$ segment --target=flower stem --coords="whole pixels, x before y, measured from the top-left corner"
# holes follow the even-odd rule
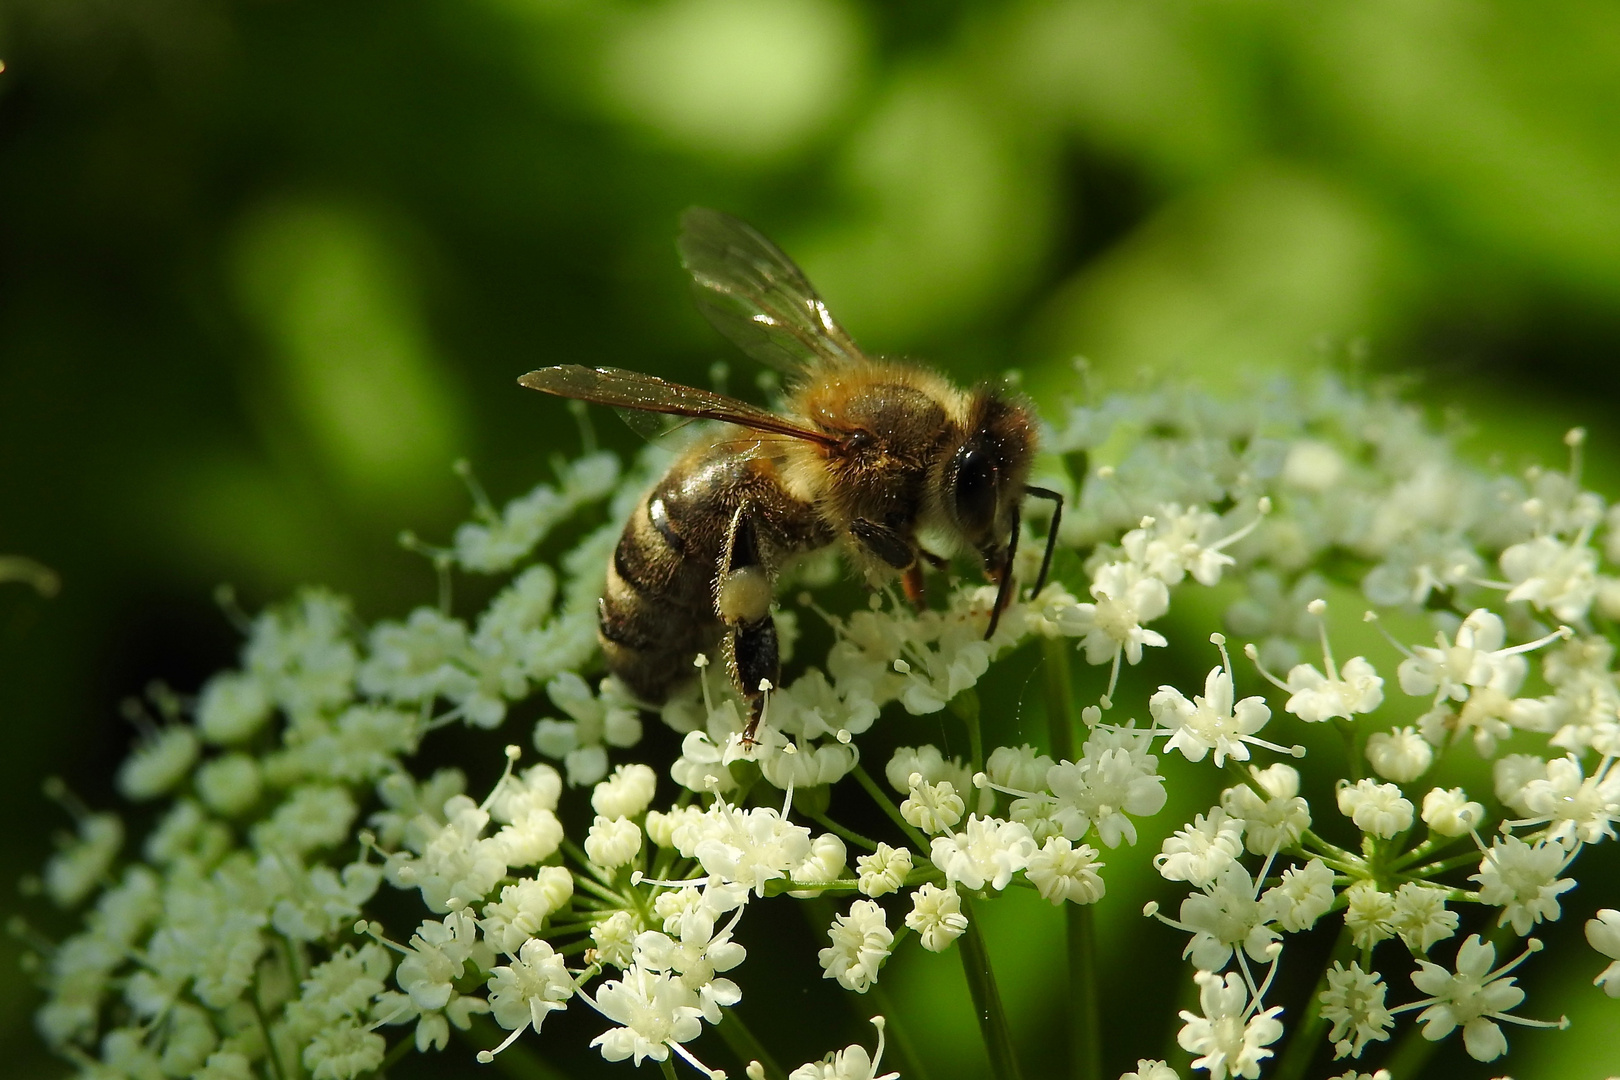
[[[1300,1022],[1294,1026],[1293,1032],[1272,1076],[1272,1080],[1300,1080],[1316,1054],[1323,1035],[1329,1025],[1320,1010],[1320,994],[1327,989],[1327,972],[1335,961],[1342,962],[1353,954],[1351,933],[1347,927],[1342,929],[1319,979],[1302,1009]]]
[[[1456,842],[1456,838],[1448,838],[1432,833],[1425,841],[1388,862],[1386,869],[1391,872],[1395,872],[1420,861],[1446,846]]]
[[[603,885],[611,888],[613,884],[613,878],[604,872],[591,861],[589,857],[579,845],[565,837],[561,842],[561,848],[568,856],[572,858],[592,876]],[[576,878],[580,876],[576,871]]]
[[[277,1047],[271,1031],[270,1025],[262,1004],[258,982],[255,977],[251,999],[252,1009],[264,1039],[268,1058],[273,1076],[278,1080],[286,1080],[286,1073],[281,1064]]]
[[[1337,718],[1332,722],[1343,738],[1348,756],[1346,771],[1349,778],[1352,782],[1358,781],[1365,776],[1364,765],[1364,751],[1365,733],[1361,727],[1344,718]]]
[[[1362,856],[1329,842],[1307,828],[1302,831],[1301,842],[1306,853],[1324,855],[1324,861],[1331,859],[1341,864],[1365,870],[1365,861]],[[1262,798],[1268,797],[1261,791]]]
[[[727,1008],[722,1011],[722,1019],[715,1029],[744,1067],[750,1060],[757,1061],[762,1065],[769,1080],[781,1080],[785,1073],[769,1052],[733,1009]]]
[[[379,1065],[375,1071],[378,1076],[385,1076],[390,1068],[401,1060],[409,1053],[415,1050],[415,1039],[408,1035],[397,1040],[395,1044],[389,1048],[383,1062]]]
[[[856,765],[851,774],[869,795],[900,829],[920,853],[927,854],[930,850],[930,842],[901,815],[899,809],[861,765]]]
[[[998,1080],[1020,1080],[1021,1076],[1011,1035],[978,918],[969,897],[963,894],[961,901],[962,911],[968,918],[968,927],[958,941],[965,974],[991,1067],[991,1075]]]
[[[984,762],[983,741],[980,720],[980,702],[975,691],[970,687],[958,694],[949,704],[950,710],[963,720],[969,737],[971,770],[975,775],[983,769]]]
[[[1068,1009],[1069,1074],[1075,1080],[1101,1080],[1101,1029],[1098,989],[1094,908],[1090,905],[1064,904],[1068,971]],[[1073,690],[1069,662],[1070,644],[1054,637],[1043,642],[1050,751],[1059,760],[1073,760],[1076,736]]]
[[[1065,903],[1070,1003],[1069,1013],[1070,1073],[1076,1080],[1102,1080],[1102,1030],[1096,956],[1096,938],[1094,905]]]
[[[1042,645],[1046,679],[1046,693],[1050,751],[1054,759],[1072,761],[1076,744],[1074,719],[1075,715],[1072,678],[1069,664],[1070,642],[1061,638],[1047,638]]]
[[[889,994],[881,985],[874,983],[868,993],[879,1013],[885,1017],[888,1035],[891,1041],[891,1054],[895,1059],[901,1075],[909,1080],[930,1080],[907,1027],[900,1017],[898,1008]]]
[[[1396,1075],[1393,1070],[1399,1067],[1401,1076],[1420,1076],[1424,1065],[1440,1043],[1428,1040],[1423,1035],[1423,1026],[1413,1022],[1382,1064],[1384,1068],[1391,1070],[1390,1076]]]
[[[1399,876],[1399,880],[1422,880],[1434,877],[1453,869],[1471,865],[1478,865],[1482,856],[1476,850],[1464,854],[1403,871]]]
[[[870,851],[876,851],[878,846],[877,842],[839,824],[824,814],[807,812],[806,815],[828,830],[846,841]]]
[[[575,871],[574,878],[576,886],[589,892],[601,899],[607,901],[610,906],[616,908],[622,908],[629,905],[626,897],[610,888],[600,885],[593,879]]]
[[[673,1062],[673,1055],[665,1057],[659,1064],[663,1077],[667,1080],[677,1080],[677,1074]]]
[[[544,928],[537,936],[544,937],[562,936],[582,932],[588,932],[596,926],[597,922],[593,920],[551,925]]]
[[[491,1066],[513,1080],[569,1080],[558,1068],[548,1063],[523,1039],[519,1039],[494,1056]],[[476,1015],[470,1018],[468,1029],[451,1026],[451,1035],[475,1050],[482,1050],[501,1043],[509,1033],[498,1027],[488,1016]]]

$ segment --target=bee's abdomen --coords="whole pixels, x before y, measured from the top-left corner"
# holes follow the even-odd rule
[[[635,693],[649,702],[661,702],[675,683],[691,675],[694,655],[713,648],[722,630],[713,610],[712,587],[717,553],[670,516],[669,502],[655,489],[633,513],[610,560],[599,610],[599,637],[609,669]]]

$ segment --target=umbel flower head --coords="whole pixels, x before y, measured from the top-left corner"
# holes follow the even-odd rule
[[[550,1047],[585,1030],[560,1058],[765,1076],[730,1048],[770,1043],[743,1026],[744,999],[781,972],[819,972],[830,993],[879,995],[925,953],[957,954],[996,1063],[1013,1050],[989,961],[999,905],[1031,892],[1083,925],[1091,906],[1118,901],[1107,877],[1137,858],[1158,871],[1149,909],[1177,939],[1198,1009],[1181,1011],[1180,1044],[1210,1080],[1261,1076],[1284,1047],[1285,1020],[1317,1007],[1338,1058],[1416,1033],[1495,1061],[1525,998],[1514,972],[1538,947],[1498,966],[1496,947],[1459,929],[1488,923],[1520,935],[1567,915],[1587,858],[1611,858],[1620,809],[1620,688],[1611,629],[1620,615],[1620,513],[1580,486],[1577,439],[1569,468],[1502,476],[1469,466],[1412,408],[1326,380],[1223,398],[1171,388],[1054,410],[1031,483],[1066,500],[1061,521],[1030,506],[1011,574],[1029,584],[1055,531],[1053,578],[1038,596],[1018,588],[986,639],[996,589],[971,576],[945,583],[921,611],[879,588],[869,603],[840,608],[824,558],[784,568],[774,594],[784,674],[761,692],[764,720],[752,745],[739,738],[752,709],[705,654],[683,663],[667,701],[643,702],[605,669],[597,638],[597,604],[620,535],[669,460],[654,447],[632,462],[594,451],[498,509],[476,492],[477,512],[442,549],[415,542],[445,574],[439,600],[367,626],[337,593],[311,588],[248,619],[238,663],[186,696],[154,691],[117,789],[154,822],[144,834],[97,799],[47,785],[71,825],[36,884],[68,929],[38,946],[39,1034],[85,1077],[357,1080],[412,1052],[497,1058],[520,1040]],[[887,1080],[883,1023],[874,1052],[855,1044],[793,1070],[794,1080]],[[805,904],[822,938],[802,957],[798,937],[750,932],[760,907]],[[1021,648],[1050,690],[1045,707],[999,689],[1003,658]],[[1336,662],[1327,603],[1373,609],[1354,658]],[[1359,952],[1313,977],[1293,943],[1324,926]],[[1208,781],[1215,804],[1187,806],[1163,765],[1172,751]],[[1620,916],[1604,908],[1586,926],[1600,956],[1620,958]],[[1488,759],[1491,779],[1456,788],[1455,753]],[[1175,1069],[1131,1046],[1137,1076],[1165,1080]],[[893,1045],[898,1062],[939,1042],[916,1030]],[[494,729],[509,741],[498,779],[485,741]],[[457,600],[469,576],[491,600],[476,611]],[[1620,993],[1612,963],[1592,973],[1605,993]],[[1322,984],[1314,1004],[1273,990]]]

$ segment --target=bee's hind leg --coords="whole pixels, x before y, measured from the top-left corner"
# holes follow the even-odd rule
[[[780,677],[779,643],[773,617],[766,615],[762,619],[735,627],[727,639],[730,671],[734,681],[749,704],[750,714],[742,738],[744,745],[753,745],[764,710],[765,686],[776,687]]]
[[[765,685],[775,687],[780,681],[780,645],[770,608],[773,588],[772,576],[762,557],[749,507],[744,503],[732,516],[716,578],[714,610],[728,629],[726,650],[729,672],[737,689],[750,704],[750,716],[742,738],[745,745],[752,745],[763,713]]]

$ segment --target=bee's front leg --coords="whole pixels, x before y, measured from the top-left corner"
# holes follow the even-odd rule
[[[1014,563],[1017,553],[1020,531],[1020,511],[1014,506],[1009,539],[1005,547],[997,545],[985,548],[981,552],[987,578],[996,583],[998,587],[984,639],[988,640],[994,635],[1003,612],[1013,597]]]
[[[927,594],[924,573],[924,565],[936,571],[943,571],[949,567],[949,561],[918,546],[917,551],[918,561],[904,571],[902,578],[902,585],[907,598],[919,612],[927,609]]]
[[[920,612],[927,608],[927,598],[926,587],[921,563],[917,562],[905,570],[901,579],[902,588],[908,601],[912,604],[914,609]]]
[[[850,533],[863,549],[895,570],[906,571],[916,564],[918,550],[915,541],[890,527],[864,518],[858,518],[850,523]]]
[[[776,628],[770,610],[773,593],[772,575],[761,553],[754,521],[746,504],[738,508],[731,519],[715,583],[715,613],[728,629],[726,650],[729,670],[735,686],[750,705],[750,716],[742,738],[745,745],[752,745],[764,710],[763,681],[774,687],[780,682],[780,649]]]
[[[926,608],[926,597],[922,560],[937,567],[945,562],[919,548],[914,541],[897,530],[864,518],[857,518],[851,523],[850,532],[861,548],[894,569],[902,571],[901,584],[907,598],[918,612]]]

